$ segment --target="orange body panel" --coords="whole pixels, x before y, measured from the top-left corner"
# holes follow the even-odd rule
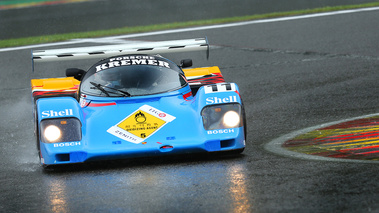
[[[38,96],[51,96],[68,95],[72,95],[76,93],[79,87],[80,82],[72,77],[64,77],[60,78],[34,79],[31,80],[31,85],[33,97]],[[184,69],[185,76],[189,79],[190,86],[193,83],[203,80],[203,78],[210,76],[216,77],[218,82],[223,82],[223,79],[220,70],[216,65],[212,67],[208,67]]]

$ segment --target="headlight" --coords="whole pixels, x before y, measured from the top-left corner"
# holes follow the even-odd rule
[[[224,129],[241,127],[243,125],[241,116],[242,114],[242,108],[240,104],[236,104],[231,104],[213,105],[204,107],[201,113],[203,120],[204,129],[209,130]]]
[[[47,141],[48,140],[50,142],[54,142],[58,140],[61,136],[61,131],[58,127],[54,125],[51,125],[47,127],[46,128],[44,131],[44,135]]]
[[[82,136],[81,127],[81,122],[76,118],[61,118],[57,119],[45,119],[41,121],[40,126],[40,138],[42,142],[47,143],[54,143],[65,142],[80,141]]]
[[[229,111],[225,113],[223,117],[223,124],[227,127],[231,128],[235,128],[235,127],[239,126],[240,122],[240,115],[235,111]]]

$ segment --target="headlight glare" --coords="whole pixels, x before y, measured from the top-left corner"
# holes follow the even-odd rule
[[[48,125],[44,131],[44,135],[47,141],[48,140],[50,142],[54,142],[58,140],[61,136],[62,135],[61,131],[58,127],[54,125],[50,125],[49,127]]]
[[[225,113],[223,117],[223,124],[228,128],[234,128],[238,126],[239,126],[240,122],[240,117],[238,113],[234,111],[229,111]]]

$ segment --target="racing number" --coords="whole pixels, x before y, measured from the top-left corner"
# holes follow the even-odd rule
[[[166,123],[165,121],[148,113],[147,113],[142,110],[138,110],[138,111],[128,117],[120,123],[119,122],[118,127],[136,136],[141,138],[145,138],[152,134],[153,133],[163,125]]]

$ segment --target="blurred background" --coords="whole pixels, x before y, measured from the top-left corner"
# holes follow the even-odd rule
[[[5,39],[56,34],[76,32],[82,32],[135,26],[139,26],[200,20],[241,16],[316,8],[330,6],[358,4],[373,2],[373,0],[263,0],[193,0],[189,1],[167,0],[58,0],[54,1],[42,0],[0,0],[0,40]]]

